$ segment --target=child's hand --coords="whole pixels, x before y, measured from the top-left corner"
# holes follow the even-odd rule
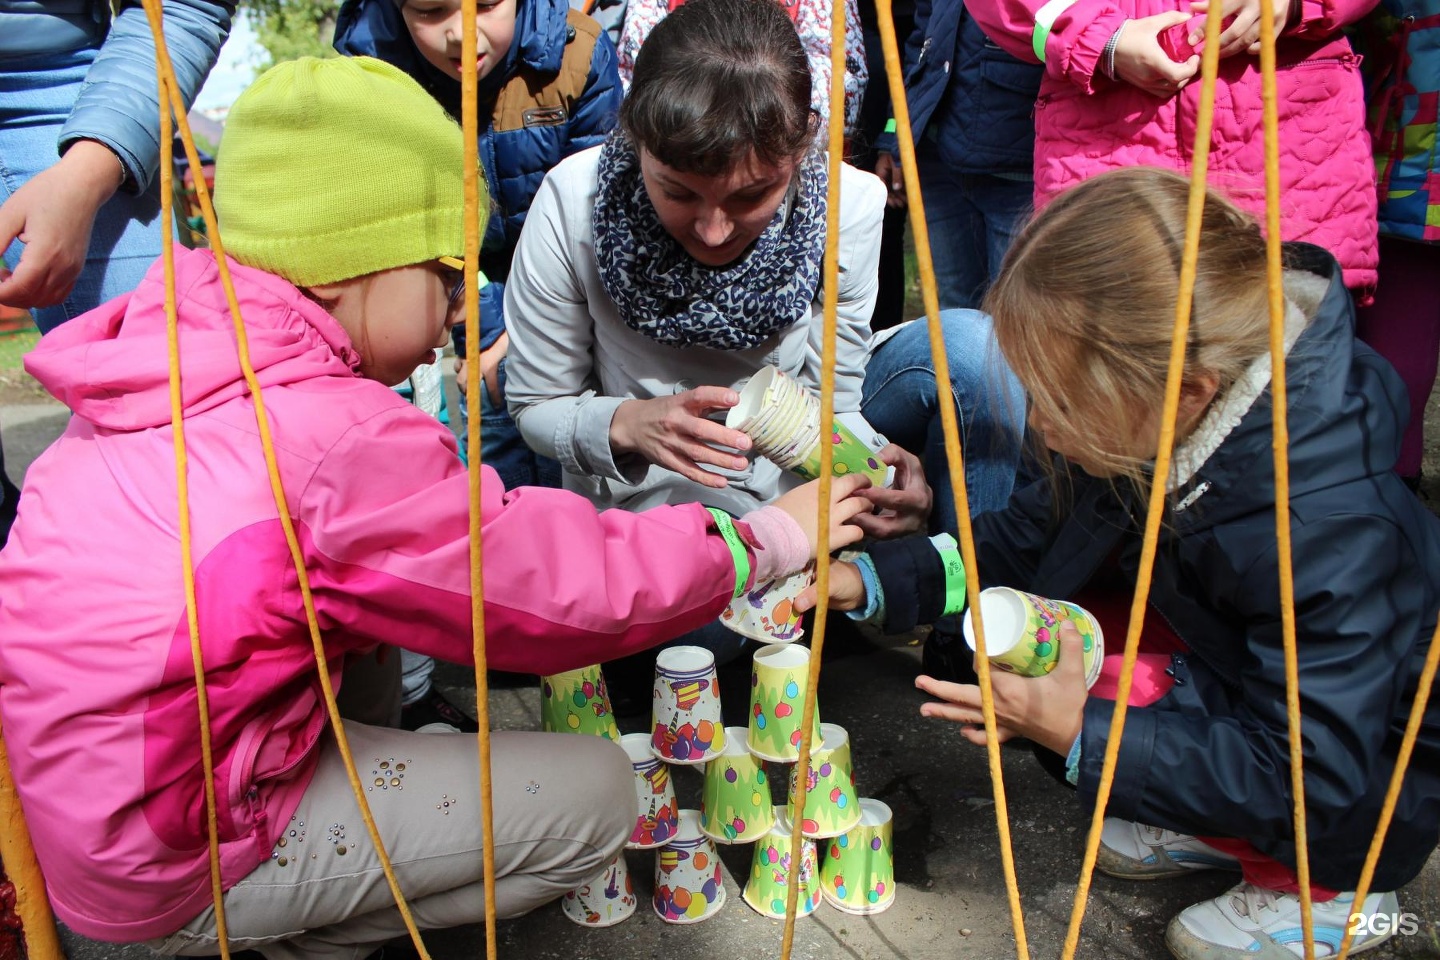
[[[856,493],[869,485],[869,478],[860,473],[846,476],[833,478],[831,485],[830,529],[829,548],[834,550],[859,541],[864,535],[862,530],[849,521],[872,508],[870,502]],[[814,558],[817,549],[819,501],[819,480],[809,482],[786,493],[776,500],[772,505],[788,513],[802,528],[810,544],[810,558]]]
[[[1053,671],[1044,677],[1028,678],[992,669],[991,675],[998,736],[1001,743],[1015,736],[1025,737],[1063,756],[1068,754],[1082,726],[1084,706],[1088,697],[1083,659],[1083,639],[1069,621],[1062,623],[1058,631],[1060,646],[1058,663]],[[918,688],[942,701],[922,704],[921,716],[947,719],[963,724],[962,735],[973,743],[984,745],[986,741],[979,686],[970,684],[955,684],[920,675],[915,682]]]
[[[923,467],[919,458],[892,442],[875,454],[880,461],[896,468],[891,487],[871,487],[862,493],[880,513],[867,513],[856,518],[856,524],[868,535],[882,540],[926,532],[934,495],[926,480]]]
[[[1198,54],[1181,63],[1174,62],[1160,45],[1158,35],[1169,27],[1188,22],[1192,16],[1184,11],[1170,11],[1165,13],[1128,21],[1115,48],[1114,69],[1117,77],[1157,97],[1168,99],[1175,95],[1197,76],[1200,68],[1200,58]]]
[[[858,609],[866,603],[866,596],[863,580],[857,566],[851,562],[837,561],[831,564],[829,581],[830,609],[844,611]],[[793,601],[793,609],[798,614],[803,614],[816,606],[818,602],[818,585],[812,583]]]
[[[710,464],[738,471],[746,468],[747,460],[733,451],[745,451],[751,447],[750,438],[740,431],[730,429],[707,418],[708,413],[729,409],[739,402],[739,395],[732,389],[715,386],[703,386],[667,397],[626,400],[615,409],[610,428],[610,440],[614,452],[637,454],[648,462],[675,472],[705,486],[719,488],[727,486],[726,478],[699,465]]]

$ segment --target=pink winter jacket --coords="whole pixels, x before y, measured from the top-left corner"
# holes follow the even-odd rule
[[[0,558],[0,716],[17,786],[56,912],[74,931],[105,941],[134,941],[170,934],[210,904],[199,727],[183,592],[161,272],[158,264],[133,295],[110,302],[48,334],[26,361],[27,369],[76,413],[62,437],[28,470],[18,524]],[[448,431],[384,386],[357,375],[358,357],[338,323],[289,283],[264,272],[232,265],[254,366],[262,385],[284,488],[301,542],[334,679],[346,654],[387,642],[460,663],[471,659],[467,479]],[[204,651],[217,780],[223,882],[228,889],[266,859],[309,781],[326,721],[297,581],[280,526],[215,264],[209,251],[177,251],[185,420],[199,626]],[[579,495],[548,489],[505,490],[488,466],[484,468],[482,517],[489,663],[499,670],[550,673],[622,656],[716,619],[734,589],[735,563],[706,511],[695,505],[599,513]]]
[[[1343,265],[1345,285],[1358,290],[1374,286],[1378,259],[1375,178],[1357,58],[1340,30],[1372,9],[1377,0],[1302,0],[1300,20],[1287,28],[1277,43],[1282,235],[1286,241],[1307,241],[1328,249]],[[1077,0],[1057,17],[1045,45],[1046,70],[1036,104],[1035,197],[1037,207],[1085,178],[1120,166],[1155,165],[1190,174],[1201,88],[1198,78],[1173,97],[1163,100],[1122,81],[1110,81],[1098,65],[1106,43],[1123,21],[1189,8],[1189,0]],[[1208,179],[1244,208],[1263,217],[1264,190],[1261,82],[1258,57],[1241,54],[1220,60]],[[966,5],[994,41],[1017,57],[1036,63],[1032,42],[1037,14],[1047,0],[967,0]]]

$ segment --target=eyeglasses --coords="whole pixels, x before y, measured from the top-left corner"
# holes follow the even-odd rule
[[[439,263],[458,272],[459,276],[450,291],[447,303],[447,310],[453,310],[463,301],[465,293],[465,283],[464,274],[465,264],[462,259],[448,256],[443,256],[438,258]]]

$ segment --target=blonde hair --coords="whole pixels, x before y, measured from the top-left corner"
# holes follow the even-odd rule
[[[1003,355],[1028,392],[1032,406],[1045,423],[1062,435],[1076,459],[1102,465],[1144,487],[1153,450],[1142,458],[1129,454],[1146,418],[1162,408],[1175,319],[1190,183],[1174,171],[1142,167],[1113,171],[1084,182],[1054,200],[1017,237],[985,302]],[[1268,346],[1265,246],[1257,223],[1213,190],[1204,202],[1197,274],[1184,380],[1208,373],[1217,377],[1220,396]]]

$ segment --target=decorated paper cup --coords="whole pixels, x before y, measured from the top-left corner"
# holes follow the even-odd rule
[[[777,919],[785,919],[789,876],[796,862],[792,854],[791,822],[782,809],[777,808],[774,824],[768,833],[756,843],[749,877],[743,891],[743,898],[748,905],[765,916]],[[796,910],[796,917],[808,916],[816,909],[819,899],[816,846],[813,841],[803,838],[799,866],[799,888]]]
[[[620,743],[630,759],[634,774],[637,803],[636,823],[627,847],[633,849],[650,849],[666,845],[674,837],[678,824],[678,807],[668,767],[653,755],[650,734],[639,733],[622,736]]]
[[[842,911],[854,914],[870,914],[882,912],[893,904],[895,896],[893,859],[892,816],[889,806],[880,801],[863,797],[859,802],[862,814],[859,823],[848,832],[823,843],[824,859],[820,876],[821,893],[825,900]]]
[[[733,600],[722,613],[720,621],[723,625],[744,636],[766,643],[791,643],[803,638],[802,616],[793,609],[794,599],[815,581],[815,568],[813,562],[789,577],[757,584],[752,590]]]
[[[542,729],[546,732],[577,733],[601,736],[619,742],[620,736],[611,707],[600,665],[594,665],[579,669],[542,677],[541,682],[542,701],[541,706]]]
[[[594,927],[608,927],[627,919],[635,912],[637,901],[622,852],[599,874],[586,884],[565,894],[561,899],[562,910],[566,917],[580,925]]]
[[[652,905],[657,915],[667,923],[685,924],[700,922],[716,914],[727,900],[722,865],[711,839],[699,830],[699,813],[694,810],[681,810],[679,818],[679,830],[671,843],[657,852],[656,880]]]
[[[877,457],[876,453],[862,441],[844,424],[836,419],[828,436],[833,449],[832,476],[842,476],[854,473],[862,473],[869,476],[874,486],[885,486],[890,468]],[[782,465],[808,480],[817,479],[820,475],[822,443],[816,442],[789,464]]]
[[[1058,625],[1067,620],[1074,624],[1084,643],[1084,660],[1087,688],[1098,679],[1103,662],[1103,633],[1099,624],[1091,614],[1074,603],[1050,599],[1005,587],[994,587],[980,592],[980,602],[985,631],[987,655],[993,665],[1005,671],[1028,677],[1044,676],[1054,669],[1059,657]],[[975,649],[971,612],[967,610],[963,624],[963,632],[970,649]]]
[[[759,649],[753,656],[750,711],[747,743],[751,753],[763,759],[788,763],[798,761],[804,699],[809,680],[810,649],[797,644],[772,644]],[[811,741],[811,755],[822,743],[817,704]]]
[[[820,726],[823,744],[811,755],[802,829],[804,836],[811,838],[829,838],[845,833],[861,820],[861,808],[856,794],[848,733],[839,725],[827,723]],[[799,764],[791,770],[788,815],[794,818]]]
[[[689,765],[700,764],[720,754],[725,745],[718,686],[713,653],[699,646],[677,646],[661,650],[657,658],[653,697],[651,748],[655,755],[666,762]]]
[[[773,823],[774,815],[769,783],[762,762],[747,750],[747,730],[743,727],[728,727],[726,731],[726,746],[723,753],[706,764],[700,816],[700,829],[717,842],[729,844],[750,842],[764,836]]]

